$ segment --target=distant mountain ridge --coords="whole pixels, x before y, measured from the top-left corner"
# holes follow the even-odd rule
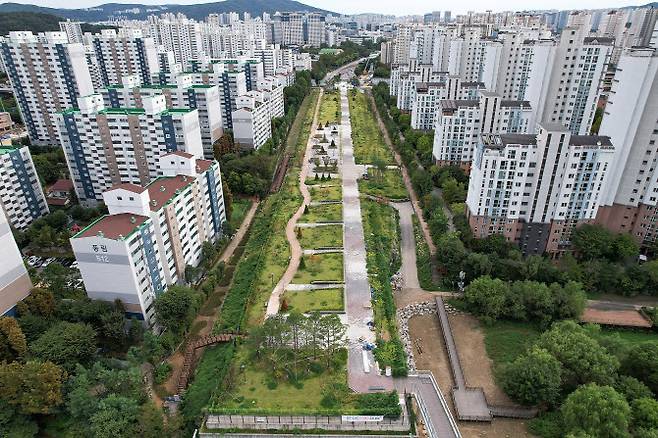
[[[263,12],[272,13],[278,11],[282,12],[303,11],[315,12],[326,14],[332,12],[309,6],[294,0],[225,0],[220,2],[186,5],[169,4],[165,5],[153,5],[108,3],[94,7],[77,9],[52,8],[39,6],[32,4],[4,3],[0,4],[0,14],[12,12],[26,12],[50,14],[74,20],[90,22],[107,21],[110,17],[123,16],[132,19],[143,19],[150,15],[166,13],[183,13],[189,18],[200,20],[212,13],[237,12],[241,14],[247,12],[254,16],[260,16]]]

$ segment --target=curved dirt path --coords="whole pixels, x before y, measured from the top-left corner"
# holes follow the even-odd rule
[[[287,223],[286,228],[286,237],[291,249],[291,254],[289,264],[286,270],[281,278],[274,288],[268,301],[266,312],[266,318],[277,314],[280,307],[280,299],[286,288],[292,280],[298,269],[303,252],[295,231],[297,223],[303,214],[306,206],[310,204],[311,200],[311,195],[305,182],[309,171],[309,164],[308,160],[312,147],[312,138],[318,124],[318,117],[324,91],[320,89],[314,112],[313,120],[308,138],[301,169],[299,176],[299,187],[303,198],[303,202]]]
[[[218,263],[222,261],[226,263],[232,257],[235,250],[242,241],[246,233],[250,226],[260,202],[255,199],[229,245],[225,248],[217,262]],[[183,367],[185,350],[184,347],[190,339],[187,339],[166,361],[172,366],[172,371],[167,381],[162,385],[169,394],[175,394],[177,390],[178,379]],[[215,321],[219,315],[218,310],[211,315],[206,315],[198,314],[190,326],[191,327],[201,321],[205,322],[205,326],[199,331],[196,337],[202,337],[210,334]],[[159,406],[163,406],[163,401],[157,395],[155,391],[151,391],[154,402]]]

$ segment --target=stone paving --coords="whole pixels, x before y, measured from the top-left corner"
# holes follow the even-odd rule
[[[348,343],[348,384],[355,392],[366,392],[374,390],[393,390],[392,378],[380,375],[375,364],[374,357],[370,351],[364,352],[363,347],[364,342],[375,343],[376,339],[375,332],[370,329],[368,322],[373,321],[373,312],[371,304],[370,286],[368,281],[366,261],[366,252],[357,179],[363,174],[363,166],[355,165],[347,91],[347,85],[343,83],[341,87],[341,156],[343,196],[345,292],[345,307],[348,323],[347,333]],[[364,368],[364,353],[370,366],[370,371]]]

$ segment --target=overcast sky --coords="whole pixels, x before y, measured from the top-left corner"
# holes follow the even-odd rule
[[[490,9],[495,11],[506,10],[542,9],[611,8],[648,3],[649,0],[537,0],[529,2],[524,0],[500,0],[494,4],[489,0],[463,0],[458,2],[429,0],[302,0],[303,3],[333,11],[346,14],[368,12],[401,15],[421,14],[435,10],[441,10],[450,9],[453,14],[463,13],[467,11],[483,11]],[[43,6],[62,8],[78,8],[89,7],[111,2],[122,3],[161,4],[185,4],[206,3],[218,0],[74,0],[11,0],[20,3],[28,3]]]

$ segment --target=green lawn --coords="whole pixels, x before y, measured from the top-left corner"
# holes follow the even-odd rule
[[[366,96],[362,93],[354,91],[348,94],[352,130],[352,138],[354,146],[354,156],[357,164],[369,164],[374,163],[377,159],[382,160],[388,164],[394,164],[393,155],[385,142],[374,115],[369,106]]]
[[[494,363],[494,367],[510,362],[520,355],[539,337],[540,333],[539,329],[532,325],[527,323],[503,321],[497,321],[490,325],[482,325],[485,336],[485,344],[488,356]]]
[[[331,288],[333,289],[321,289],[302,291],[288,291],[284,293],[284,298],[289,310],[296,310],[303,313],[314,311],[341,311],[344,309],[343,296],[343,289]]]
[[[326,92],[323,94],[319,116],[319,122],[323,124],[330,123],[337,123],[339,120],[341,111],[340,110],[340,96],[338,92]]]
[[[299,221],[299,222],[304,223],[334,222],[338,222],[342,221],[342,204],[322,204],[324,205],[310,206],[308,208],[308,213],[303,214]]]
[[[324,394],[323,387],[335,382],[347,386],[347,378],[346,365],[337,370],[326,371],[320,374],[310,376],[295,384],[286,381],[280,382],[273,381],[268,371],[259,369],[254,362],[246,358],[243,352],[237,362],[242,370],[237,377],[237,382],[234,386],[235,390],[231,395],[218,397],[213,407],[215,409],[244,410],[255,410],[270,413],[276,412],[287,413],[294,412],[302,414],[321,411],[325,409],[319,404]],[[341,404],[348,411],[353,409],[353,398],[356,396],[348,395],[346,400]]]
[[[232,230],[237,230],[241,224],[245,217],[248,211],[252,204],[252,200],[245,198],[234,198],[232,204],[232,209],[229,224]]]
[[[308,228],[299,228],[301,235],[300,243],[303,249],[314,249],[332,247],[343,247],[343,229],[342,225],[327,225],[329,226],[324,226]]]
[[[333,182],[317,185],[312,185],[310,188],[311,199],[316,202],[323,201],[342,201],[342,188],[339,182]]]
[[[287,141],[286,150],[294,153],[294,159],[281,188],[278,193],[268,196],[261,205],[259,214],[272,214],[271,232],[269,238],[261,253],[263,268],[259,273],[252,301],[247,311],[247,326],[259,325],[262,320],[267,303],[273,287],[286,270],[290,253],[290,247],[285,235],[285,228],[287,223],[302,202],[298,184],[301,160],[306,142],[310,133],[315,107],[318,97],[318,92],[314,90],[303,103],[299,113],[292,126]]]
[[[385,197],[391,199],[403,199],[409,197],[408,193],[404,184],[400,170],[394,169],[388,169],[384,171],[382,176],[378,170],[370,168],[368,171],[369,179],[363,179],[359,180],[359,189],[361,193],[369,194],[375,196]]]
[[[293,278],[292,283],[303,284],[309,284],[315,281],[335,281],[339,282],[343,280],[343,253],[326,253],[328,254],[303,255],[304,267],[300,267]]]
[[[606,337],[619,336],[624,343],[631,346],[647,342],[658,342],[658,333],[647,331],[628,329],[615,329],[602,327],[600,332],[601,336]]]

